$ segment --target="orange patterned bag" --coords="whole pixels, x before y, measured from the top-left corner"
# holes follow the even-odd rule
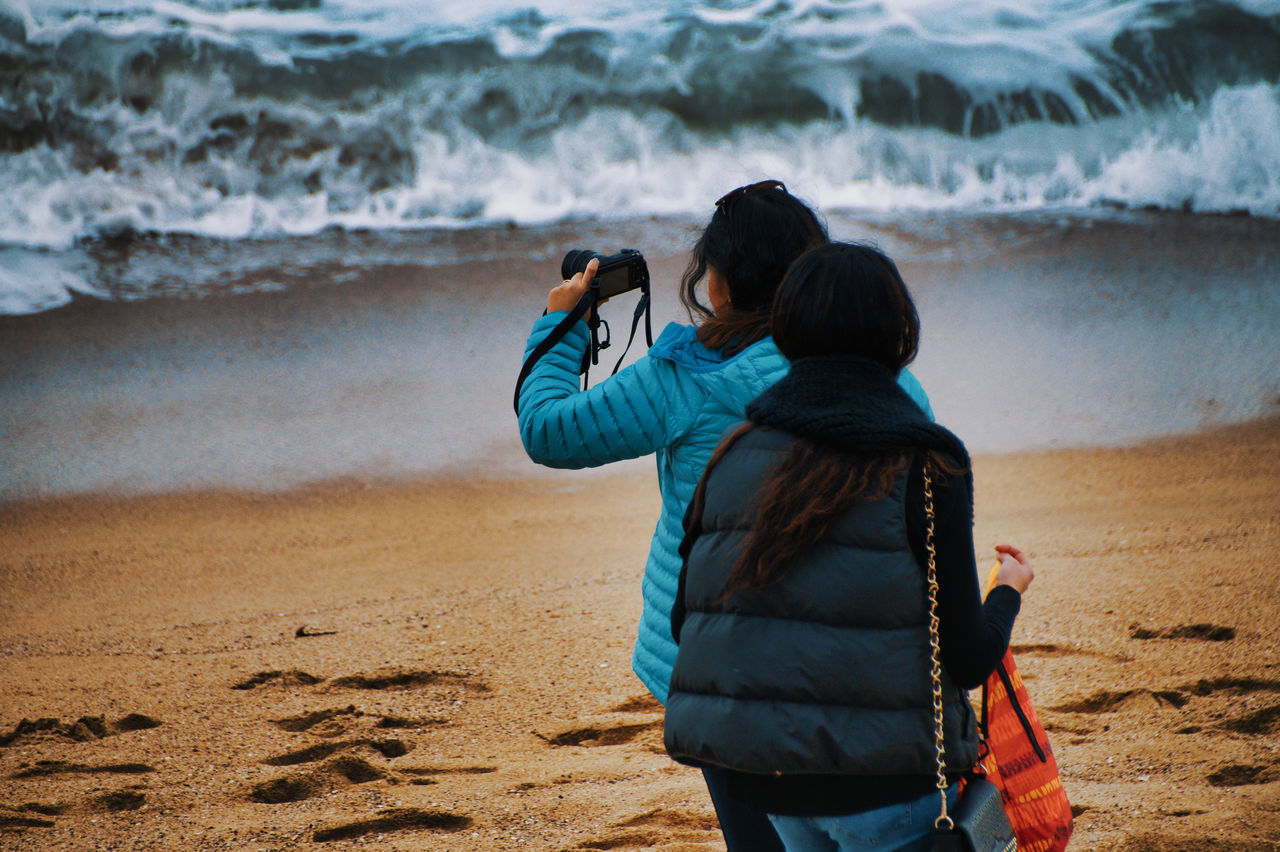
[[[1073,831],[1073,816],[1046,733],[1038,718],[1018,671],[1011,651],[1006,651],[1004,658],[983,686],[981,716],[987,750],[981,762],[987,776],[1000,790],[1006,813],[1015,831],[1019,852],[1060,852],[1065,849]],[[999,565],[998,561],[988,578],[987,591],[994,586]]]

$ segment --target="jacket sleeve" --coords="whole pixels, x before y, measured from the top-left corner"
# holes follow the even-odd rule
[[[921,409],[931,421],[935,422],[936,418],[930,404],[928,397],[920,383],[908,369],[904,368],[898,374],[898,383]]]
[[[688,557],[695,540],[701,533],[701,517],[695,517],[695,507],[697,500],[696,495],[687,505],[682,521],[683,537],[678,550],[681,561],[681,567],[677,581],[677,589],[670,616],[672,637],[679,645],[683,624],[687,615],[685,597],[687,585]],[[698,489],[703,487],[700,481]]]
[[[579,365],[590,341],[586,322],[579,322],[534,365],[520,392],[519,427],[524,448],[533,461],[550,467],[575,469],[602,465],[613,461],[644,456],[672,443],[681,433],[681,425],[691,409],[678,398],[681,384],[668,374],[676,368],[665,360],[646,357],[585,391],[579,390]],[[562,311],[542,316],[535,325],[526,347],[526,357],[566,315]]]
[[[938,610],[942,661],[953,680],[962,690],[977,687],[989,676],[1008,648],[1012,629],[1020,608],[1021,595],[1009,586],[996,587],[983,603],[975,558],[972,525],[972,472],[934,480],[936,562],[938,574]],[[923,466],[918,458],[911,469],[907,502],[908,526],[912,546],[922,566],[926,564],[925,535],[927,523],[923,492]]]

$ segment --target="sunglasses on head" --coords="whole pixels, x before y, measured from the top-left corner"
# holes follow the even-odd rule
[[[787,191],[783,182],[770,179],[747,185],[737,188],[727,193],[716,201],[716,207],[727,214],[729,204],[746,195],[759,191],[775,189],[780,190],[785,193]]]

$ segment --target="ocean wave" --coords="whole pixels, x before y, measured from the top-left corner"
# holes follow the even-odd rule
[[[105,3],[93,12],[49,2],[0,14],[0,34],[17,75],[13,109],[122,101],[142,115],[157,107],[167,80],[199,82],[225,75],[238,99],[313,100],[347,113],[379,101],[446,95],[451,105],[426,121],[454,118],[485,134],[537,135],[540,121],[557,121],[564,109],[593,104],[665,109],[691,127],[803,121],[834,115],[895,126],[928,126],[963,135],[982,135],[1025,121],[1075,123],[1122,113],[1138,105],[1203,100],[1222,87],[1280,79],[1280,2],[1209,0],[1180,4],[1115,0],[1072,3],[1041,0],[1015,10],[992,0],[960,6],[935,0],[883,2],[758,2],[738,9],[672,0],[635,10],[612,2],[521,8],[501,3],[455,4],[434,3],[206,2]]]
[[[1280,2],[1261,0],[1030,2],[1016,8],[991,0],[958,6],[936,0],[837,3],[826,0],[636,4],[543,0],[535,7],[394,0],[133,0],[84,4],[4,1],[0,19],[0,244],[63,247],[83,238],[140,231],[185,232],[229,237],[312,232],[327,227],[388,228],[699,212],[734,180],[777,174],[819,204],[858,207],[1021,207],[1108,204],[1280,216]]]

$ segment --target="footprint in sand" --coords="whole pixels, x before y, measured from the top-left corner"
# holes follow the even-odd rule
[[[1185,692],[1198,698],[1253,696],[1259,693],[1275,693],[1280,697],[1280,680],[1245,677],[1223,677],[1214,679],[1203,679],[1183,687]],[[1225,714],[1215,714],[1217,719],[1212,727],[1240,734],[1269,737],[1280,734],[1280,703],[1271,703],[1266,706],[1241,712],[1236,712],[1224,718]]]
[[[434,727],[450,724],[450,720],[445,718],[437,717],[413,718],[387,715],[383,715],[374,723],[374,727],[380,729],[414,729]]]
[[[232,685],[231,689],[242,690],[250,690],[261,686],[272,685],[288,687],[293,686],[307,686],[319,684],[323,679],[303,671],[294,669],[285,671],[275,670],[260,671],[249,677]]]
[[[1090,696],[1050,707],[1049,712],[1080,714],[1099,714],[1126,711],[1158,710],[1169,706],[1181,711],[1174,733],[1186,735],[1214,731],[1271,739],[1280,734],[1280,701],[1271,701],[1258,708],[1249,704],[1257,694],[1273,693],[1280,696],[1280,680],[1245,677],[1223,677],[1214,679],[1204,679],[1173,689],[1155,690],[1139,689],[1119,691],[1099,691]],[[1046,729],[1085,734],[1056,720],[1046,722]],[[1239,699],[1247,695],[1248,699],[1244,708],[1239,707]]]
[[[252,802],[273,805],[302,801],[334,793],[346,787],[380,781],[398,783],[407,776],[410,785],[436,784],[434,776],[452,773],[479,773],[495,771],[493,767],[407,767],[397,772],[375,765],[352,751],[368,749],[389,760],[404,756],[414,745],[402,740],[366,736],[319,743],[267,758],[262,763],[274,766],[295,766],[326,761],[320,766],[254,785],[246,795]],[[325,679],[297,670],[260,672],[232,686],[237,689],[253,689],[267,684],[317,686],[324,690],[404,691],[431,688],[482,693],[490,691],[486,685],[465,672],[392,669]],[[448,719],[437,717],[418,718],[366,713],[354,705],[313,711],[271,721],[280,730],[324,737],[340,737],[361,729],[368,730],[413,729],[450,724]],[[471,825],[471,817],[402,807],[368,818],[316,830],[315,842],[349,840],[372,834],[413,831],[456,831]]]
[[[664,709],[660,702],[650,694],[646,694],[634,696],[612,708],[609,712],[616,713],[663,713]]]
[[[104,715],[83,716],[73,722],[64,722],[57,718],[22,719],[9,734],[0,735],[0,747],[31,746],[51,742],[92,742],[132,732],[160,727],[161,721],[140,713],[132,713],[110,722]],[[153,767],[142,762],[87,763],[56,760],[39,760],[34,763],[24,762],[9,776],[15,779],[36,779],[67,775],[143,775],[157,771]],[[73,809],[67,805],[30,802],[17,807],[4,807],[0,815],[0,830],[22,830],[55,827],[56,823],[52,818]],[[74,809],[98,812],[120,812],[140,809],[146,802],[146,792],[141,786],[135,785],[125,789],[103,793],[86,800]]]
[[[589,747],[612,746],[631,742],[645,732],[663,728],[662,706],[650,696],[636,696],[625,701],[598,717],[584,719],[543,732],[534,731],[535,735],[554,747],[570,746]]]
[[[54,821],[35,817],[30,817],[19,815],[0,814],[0,830],[10,829],[43,828],[49,828],[57,826]]]
[[[346,707],[314,711],[287,718],[272,720],[272,724],[285,731],[294,733],[309,732],[323,736],[330,735],[330,731],[344,732],[350,728],[352,723],[364,715],[362,711],[356,709],[353,704]],[[322,730],[313,730],[319,726]]]
[[[295,733],[305,732],[324,737],[340,736],[362,723],[371,722],[373,729],[415,729],[449,724],[449,720],[440,717],[414,718],[386,715],[371,716],[351,705],[346,707],[315,711],[272,721],[280,729]]]
[[[1179,708],[1185,707],[1196,697],[1208,697],[1223,693],[1238,695],[1256,692],[1271,691],[1280,692],[1280,681],[1263,679],[1226,677],[1209,680],[1205,679],[1174,689],[1160,690],[1138,689],[1118,691],[1098,691],[1091,696],[1051,707],[1050,711],[1092,714],[1115,711],[1140,702],[1142,696],[1149,696],[1158,704],[1164,704]],[[1275,708],[1266,708],[1250,715],[1255,719],[1242,724],[1268,729],[1273,719]]]
[[[1280,733],[1280,704],[1275,704],[1219,722],[1217,727],[1234,732],[1253,735],[1272,737]]]
[[[346,751],[362,747],[367,747],[376,751],[386,758],[394,758],[402,756],[411,749],[413,745],[397,739],[380,740],[364,739],[322,743],[265,759],[262,763],[275,766],[288,766],[319,761],[339,751]]]
[[[329,682],[330,686],[337,688],[369,690],[413,689],[428,686],[453,686],[476,692],[488,692],[488,687],[467,674],[447,671],[421,671],[397,669],[391,669],[369,674],[359,674],[335,678]]]
[[[349,737],[343,740],[315,744],[266,759],[264,763],[275,766],[291,766],[323,760],[337,753],[360,748],[372,749],[386,759],[405,755],[414,746],[402,740],[367,736],[350,738],[350,734],[361,729],[372,734],[373,730],[415,729],[448,724],[450,720],[440,717],[414,718],[402,716],[366,713],[351,704],[344,707],[316,710],[289,717],[271,720],[271,724],[290,733],[305,733],[326,738]],[[348,689],[387,691],[439,687],[487,693],[488,687],[468,674],[450,671],[427,671],[396,668],[338,677],[328,681],[297,669],[262,671],[233,685],[234,689],[255,689],[268,684],[317,686],[325,690]],[[329,771],[318,776],[314,773],[267,782],[254,788],[249,796],[257,801],[295,801],[325,792],[335,772]],[[336,773],[350,782],[355,779],[338,764]],[[391,777],[383,770],[381,777]]]
[[[1135,624],[1130,629],[1130,638],[1137,640],[1168,639],[1186,639],[1217,642],[1233,640],[1236,636],[1236,628],[1205,623],[1200,623],[1159,629],[1145,628]]]
[[[331,827],[317,830],[313,836],[315,842],[324,842],[349,840],[373,834],[412,831],[432,831],[455,832],[469,827],[473,822],[470,817],[442,812],[408,808],[399,808],[384,812],[375,817],[341,824]]]
[[[334,678],[329,681],[301,670],[266,670],[258,672],[232,685],[235,690],[249,690],[268,685],[285,686],[313,686],[323,684],[327,687],[340,689],[380,690],[414,689],[433,685],[460,687],[476,692],[488,692],[488,687],[470,675],[458,672],[396,669],[383,670],[370,674],[357,674]]]
[[[662,727],[662,721],[654,721],[632,724],[624,724],[576,727],[547,736],[538,735],[552,746],[573,746],[588,747],[611,746],[630,742],[645,731]]]
[[[1246,677],[1222,677],[1211,679],[1201,679],[1182,688],[1198,696],[1207,696],[1220,692],[1229,692],[1239,694],[1268,691],[1273,692],[1280,692],[1280,680]]]
[[[399,739],[361,739],[325,742],[264,759],[262,763],[272,766],[294,766],[318,762],[337,755],[320,769],[263,782],[254,786],[248,795],[251,800],[262,803],[273,804],[303,800],[328,793],[346,784],[361,784],[376,780],[393,779],[394,774],[371,763],[359,755],[350,753],[362,749],[368,749],[388,759],[398,758],[408,753],[414,746]]]
[[[44,777],[61,774],[142,774],[156,771],[153,767],[142,763],[88,764],[51,760],[42,760],[32,764],[23,764],[11,777],[17,779],[23,778]]]
[[[361,784],[389,778],[388,772],[353,754],[344,754],[333,759],[319,769],[262,782],[252,788],[248,796],[251,801],[266,804],[280,804],[305,800],[330,793],[344,786]]]
[[[146,801],[145,791],[133,788],[101,794],[94,801],[96,805],[109,812],[118,812],[136,810],[142,807]]]
[[[259,784],[249,793],[252,800],[267,803],[296,801],[329,792],[336,786],[330,782],[340,778],[353,784],[382,779],[398,781],[405,776],[410,784],[427,785],[436,783],[434,776],[454,774],[484,774],[496,771],[496,767],[399,767],[394,771],[377,767],[357,755],[346,753],[369,748],[388,760],[402,757],[413,749],[413,744],[397,739],[379,739],[362,738],[342,741],[326,742],[267,758],[261,762],[271,766],[294,766],[321,761],[334,755],[340,755],[318,772],[304,773]]]
[[[45,804],[34,802],[29,802],[15,809],[18,812],[27,812],[39,814],[45,816],[56,816],[67,812],[68,807],[64,805],[52,804]]]
[[[1206,776],[1206,780],[1212,785],[1218,787],[1232,787],[1261,784],[1265,784],[1280,779],[1280,761],[1261,765],[1230,764],[1222,767]]]
[[[716,816],[677,810],[656,809],[613,825],[615,833],[579,844],[579,849],[592,850],[648,849],[679,844],[700,845],[718,840],[720,827]]]
[[[9,831],[24,832],[28,829],[54,828],[58,824],[51,817],[60,816],[73,811],[96,813],[117,813],[140,809],[148,800],[145,788],[136,785],[124,789],[102,793],[84,800],[76,806],[30,802],[16,807],[0,805],[0,832]]]
[[[158,720],[140,713],[131,713],[113,722],[108,722],[104,716],[83,716],[73,722],[64,723],[59,718],[22,719],[11,732],[0,736],[0,747],[28,745],[44,741],[55,740],[82,742],[97,740],[124,733],[160,727],[162,723]]]
[[[14,809],[4,808],[0,813],[0,831],[10,830],[19,831],[30,828],[48,828],[55,827],[55,821],[46,817],[62,813],[65,809],[54,806],[37,805],[33,803]]]

